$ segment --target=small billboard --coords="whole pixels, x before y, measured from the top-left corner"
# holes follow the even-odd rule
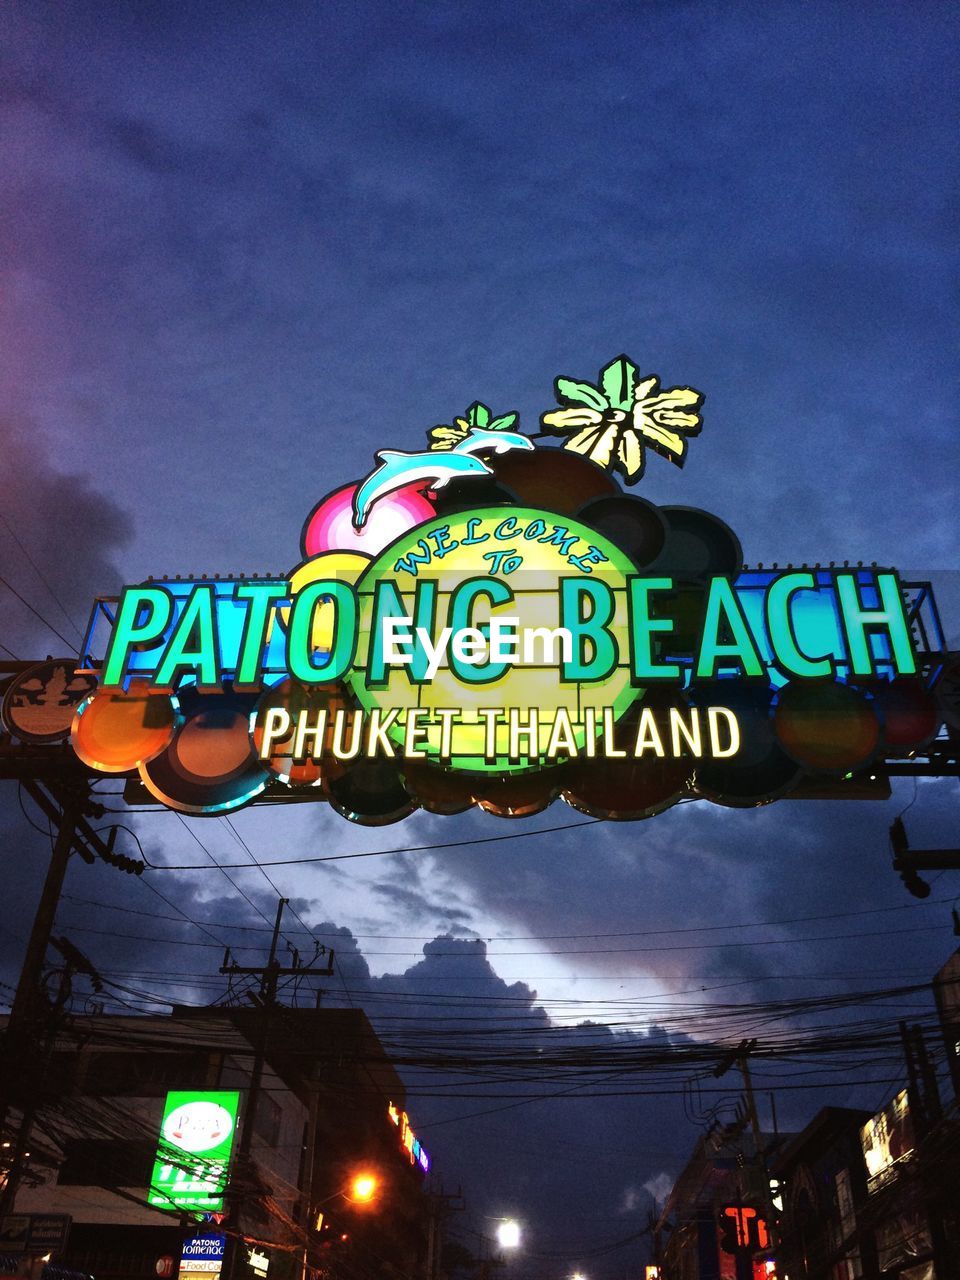
[[[868,1187],[873,1190],[891,1176],[891,1172],[897,1163],[909,1157],[915,1146],[913,1126],[909,1108],[908,1091],[903,1090],[883,1109],[874,1116],[861,1128],[861,1140],[868,1176]]]
[[[240,1095],[238,1091],[172,1091],[167,1094],[161,1122],[161,1129],[148,1196],[150,1205],[163,1209],[221,1211],[236,1126]]]

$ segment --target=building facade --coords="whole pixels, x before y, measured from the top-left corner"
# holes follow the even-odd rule
[[[239,1280],[298,1280],[313,1273],[326,1277],[409,1274],[425,1256],[429,1220],[424,1185],[430,1157],[408,1136],[403,1087],[366,1018],[360,1010],[176,1009],[172,1016],[72,1017],[37,1070],[31,1099],[36,1109],[15,1215],[68,1214],[72,1221],[68,1246],[56,1260],[60,1265],[107,1280],[156,1280],[157,1275],[176,1275],[191,1254],[208,1246],[185,1243],[197,1237],[222,1237],[222,1274]],[[186,1135],[186,1123],[212,1124],[234,1097],[237,1108],[219,1186],[208,1157],[159,1153],[161,1131],[197,1153],[221,1136],[218,1131]],[[373,1190],[361,1199],[352,1190],[361,1174]],[[216,1274],[212,1262],[199,1270],[209,1278]]]

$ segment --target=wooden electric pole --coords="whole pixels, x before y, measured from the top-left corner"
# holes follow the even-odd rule
[[[277,957],[283,912],[289,900],[280,897],[275,921],[267,964],[263,966],[243,966],[230,962],[229,949],[220,970],[221,974],[233,976],[256,976],[260,978],[259,1002],[260,1008],[259,1031],[255,1038],[253,1062],[236,1157],[236,1172],[246,1185],[254,1186],[253,1167],[251,1157],[253,1136],[269,1042],[271,1016],[277,1005],[277,989],[281,977],[332,976],[334,953],[322,947],[317,954],[328,954],[327,964],[322,968],[300,965],[282,966]],[[242,1237],[239,1222],[240,1199],[236,1196],[232,1209],[238,1234],[234,1241],[229,1276],[237,1276],[237,1265]],[[309,1184],[311,1173],[309,1169],[307,1175]]]

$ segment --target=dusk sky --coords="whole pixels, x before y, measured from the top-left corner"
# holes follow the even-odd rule
[[[955,9],[944,4],[760,3],[212,3],[5,5],[0,21],[0,573],[71,643],[95,596],[153,574],[284,574],[298,562],[301,523],[322,495],[369,472],[378,448],[425,449],[425,432],[480,399],[535,431],[558,374],[587,379],[622,350],[647,374],[704,392],[703,427],[682,470],[653,456],[637,491],[652,502],[705,507],[737,530],[748,564],[874,561],[934,580],[950,644],[960,647],[956,321],[957,55]],[[221,993],[219,940],[265,949],[265,929],[280,890],[319,937],[337,928],[341,971],[327,999],[364,1006],[390,1045],[456,1042],[436,1018],[522,1019],[527,1041],[590,1020],[578,1043],[738,1040],[749,1018],[717,1021],[730,1004],[841,994],[925,981],[956,948],[950,913],[960,874],[941,875],[926,903],[911,899],[890,867],[888,825],[902,809],[915,847],[956,846],[957,779],[896,783],[889,802],[781,802],[748,811],[690,802],[642,823],[594,824],[563,804],[511,824],[479,811],[445,819],[420,813],[384,830],[351,826],[324,805],[242,810],[228,821],[141,812],[131,822],[152,862],[205,864],[203,872],[150,872],[140,883],[102,866],[72,865],[59,924],[108,973],[136,970],[135,989],[201,1003]],[[409,1109],[447,1191],[462,1184],[469,1205],[452,1228],[471,1248],[503,1213],[524,1221],[527,1243],[507,1275],[636,1277],[648,1217],[702,1131],[677,1069],[658,1085],[624,1074],[601,1100],[573,1077],[482,1085],[414,1072]],[[4,982],[14,983],[47,858],[47,837],[29,829],[10,781],[0,791],[7,928],[0,941]],[[898,1063],[821,1075],[816,1091],[791,1091],[784,1064],[757,1065],[758,1090],[778,1089],[779,1124],[799,1129],[824,1104],[879,1106],[897,1089]],[[64,642],[0,587],[0,646],[20,658],[64,654]],[[507,836],[495,842],[267,870],[230,871],[246,898],[211,863],[291,860]],[[890,1021],[930,1007],[918,996],[880,1006]],[[810,1025],[786,1013],[775,1033]],[[879,1017],[858,1005],[836,1017]]]

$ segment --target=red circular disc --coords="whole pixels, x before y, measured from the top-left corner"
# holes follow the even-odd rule
[[[889,748],[914,748],[925,744],[935,737],[941,722],[941,713],[934,693],[926,689],[918,679],[900,678],[879,684],[875,693],[875,701],[882,720],[884,744]]]
[[[818,681],[797,682],[786,685],[778,694],[774,717],[776,736],[786,752],[803,767],[828,772],[848,772],[866,763],[876,751],[880,742],[880,728],[878,719],[866,697],[855,689],[838,683]]]

